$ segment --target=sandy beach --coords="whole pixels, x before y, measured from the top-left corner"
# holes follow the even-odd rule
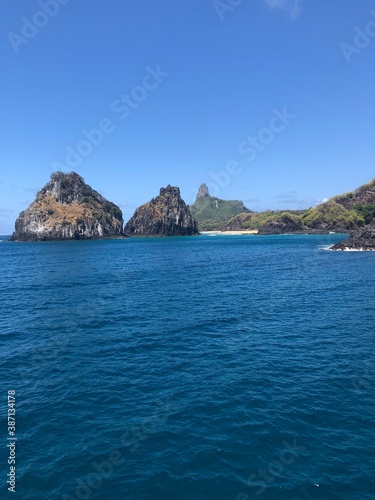
[[[258,232],[258,230],[240,230],[236,231],[201,231],[201,234],[206,235],[220,234],[223,235],[240,235],[257,234]]]

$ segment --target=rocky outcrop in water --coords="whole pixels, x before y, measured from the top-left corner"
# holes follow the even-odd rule
[[[332,247],[333,250],[371,250],[375,251],[375,219],[368,225],[360,228],[355,231],[351,234],[349,238],[337,244]]]
[[[35,201],[25,211],[21,212],[15,224],[15,231],[11,237],[12,241],[45,241],[83,239],[94,239],[114,237],[120,237],[124,234],[122,230],[123,222],[122,213],[118,206],[110,202],[84,182],[83,178],[74,172],[68,173],[56,172],[51,175],[50,181],[37,194]]]
[[[168,185],[166,188],[161,188],[159,196],[136,209],[135,213],[125,226],[124,233],[130,236],[177,236],[194,235],[199,234],[196,220],[192,216],[189,208],[181,198],[179,188]]]

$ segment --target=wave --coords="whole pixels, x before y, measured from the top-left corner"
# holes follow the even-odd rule
[[[356,248],[344,247],[344,248],[339,250],[335,250],[331,247],[333,247],[333,245],[320,245],[318,248],[321,250],[329,251],[333,251],[352,252],[362,252],[375,251],[375,249],[371,249],[369,248],[367,249],[362,247],[360,248]]]
[[[330,244],[328,245],[319,245],[318,248],[319,250],[323,250],[327,251],[328,250],[332,250],[332,246],[334,245]]]
[[[341,251],[354,252],[359,252],[364,251],[362,252],[371,251],[375,251],[375,249],[371,249],[369,248],[367,249],[362,247],[360,248],[352,248],[346,247]]]

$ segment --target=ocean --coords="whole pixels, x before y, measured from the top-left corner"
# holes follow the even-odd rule
[[[339,499],[375,499],[375,287],[375,252],[327,252],[327,246],[343,239],[343,235],[316,236],[298,235],[266,236],[214,236],[36,243],[0,242],[1,283],[0,292],[1,315],[0,346],[1,498],[43,499],[147,499],[160,500]],[[15,460],[15,493],[8,492],[10,473],[9,459]],[[15,409],[15,435],[9,435],[8,408]]]

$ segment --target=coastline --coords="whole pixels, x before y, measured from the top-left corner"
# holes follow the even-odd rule
[[[316,235],[339,234],[347,235],[350,233],[344,232],[338,232],[322,230],[311,230],[284,232],[264,232],[259,232],[259,230],[225,230],[223,231],[214,230],[210,231],[200,231],[200,235],[250,235],[270,236],[291,235]]]
[[[201,236],[202,235],[214,235],[218,234],[223,235],[243,235],[254,234],[258,234],[258,230],[235,230],[233,231],[200,231]]]

